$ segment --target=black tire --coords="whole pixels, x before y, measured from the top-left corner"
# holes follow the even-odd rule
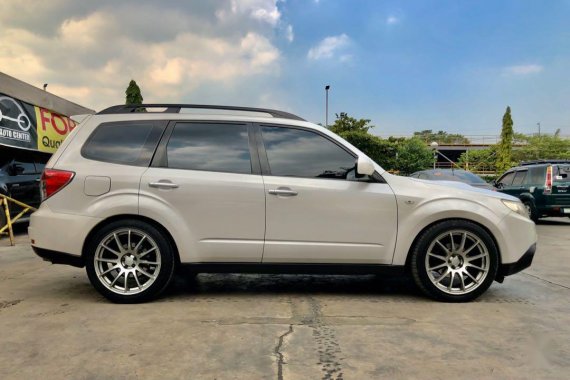
[[[474,300],[486,291],[495,279],[498,269],[499,257],[497,248],[490,234],[483,228],[475,223],[463,220],[447,220],[435,224],[424,230],[412,249],[410,267],[414,281],[421,291],[433,299],[446,302],[466,302]],[[475,237],[481,241],[473,249],[485,249],[489,256],[479,260],[486,262],[483,266],[488,266],[486,274],[481,274],[481,278],[475,275],[478,282],[472,281],[462,273],[460,279],[458,274],[450,274],[450,283],[454,284],[455,279],[463,281],[473,282],[473,289],[469,291],[464,282],[464,290],[459,289],[455,295],[443,290],[436,286],[428,273],[428,264],[426,259],[430,245],[435,252],[436,240],[445,238],[450,232],[458,233],[460,240],[464,231],[470,238]],[[441,270],[451,272],[449,268],[449,256],[446,260],[435,258],[446,265]],[[452,270],[467,270],[467,266],[462,259],[459,267]],[[461,242],[452,236],[456,244]],[[438,274],[442,274],[431,271],[431,275]],[[474,255],[468,251],[467,255]],[[475,260],[475,264],[480,263]]]
[[[169,285],[174,273],[176,262],[174,250],[169,241],[158,229],[147,223],[138,220],[128,219],[113,222],[98,230],[87,244],[85,255],[85,261],[87,274],[92,285],[105,297],[114,303],[140,303],[154,299]],[[100,248],[99,244],[107,240],[112,233],[124,233],[125,230],[132,230],[133,234],[140,233],[147,235],[145,244],[152,242],[157,247],[152,254],[161,265],[154,266],[154,281],[145,288],[139,286],[136,294],[122,294],[116,290],[114,291],[107,288],[113,284],[104,283],[106,276],[99,276],[96,270],[102,271],[96,266],[101,264],[96,264],[95,257]],[[126,282],[135,280],[134,275],[137,281],[144,278],[139,272],[132,272],[123,276],[125,284],[124,288],[128,289]],[[120,271],[126,268],[122,258],[115,264]],[[137,263],[137,267],[141,266],[146,264]],[[115,277],[120,278],[120,274]],[[152,277],[147,276],[147,280]],[[137,259],[142,260],[142,257]]]
[[[529,200],[524,200],[523,203],[527,209],[527,212],[529,212],[529,218],[535,222],[535,223],[538,222],[539,218],[538,212],[535,205],[533,201]]]

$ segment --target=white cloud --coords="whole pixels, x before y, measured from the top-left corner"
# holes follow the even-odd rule
[[[539,73],[543,70],[543,66],[536,64],[529,64],[525,65],[517,65],[511,66],[504,68],[503,72],[506,74],[511,75],[526,75]]]
[[[334,57],[335,53],[343,49],[349,45],[350,41],[349,37],[344,33],[337,36],[330,36],[325,38],[318,44],[309,50],[307,57],[311,60],[329,59]]]
[[[268,24],[275,27],[279,22],[281,18],[281,14],[277,6],[278,0],[231,0],[229,8],[225,7],[220,9],[215,13],[219,20],[225,21],[233,16],[246,15],[254,19]]]
[[[285,36],[286,38],[289,42],[293,42],[294,38],[294,33],[292,25],[289,24],[286,28],[285,32]]]
[[[135,8],[117,5],[102,6],[89,2],[90,9],[83,3],[82,8],[73,12],[75,0],[57,0],[59,21],[39,26],[23,17],[14,21],[5,13],[0,15],[0,32],[2,36],[0,47],[0,71],[35,85],[49,83],[49,91],[91,108],[98,109],[116,103],[124,102],[124,91],[130,79],[135,79],[141,86],[146,101],[161,102],[193,101],[198,102],[233,102],[241,104],[255,104],[261,101],[259,88],[264,89],[280,74],[280,51],[272,42],[276,29],[282,27],[276,1],[255,0],[231,1],[215,0],[188,5],[179,3],[165,5],[141,1],[141,6]],[[26,10],[20,0],[8,0],[8,10],[19,15]],[[149,27],[160,13],[160,25]],[[204,93],[212,99],[203,99]]]
[[[397,17],[393,15],[390,15],[386,20],[386,24],[389,25],[394,25],[400,23],[400,18]]]

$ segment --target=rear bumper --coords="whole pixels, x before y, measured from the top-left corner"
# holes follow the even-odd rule
[[[84,267],[85,265],[83,260],[81,256],[76,256],[61,252],[54,251],[32,246],[33,251],[41,258],[54,264],[61,264],[70,265],[76,267]]]
[[[511,263],[505,264],[501,264],[498,273],[498,277],[503,277],[515,274],[529,267],[530,267],[536,251],[536,243],[533,243],[528,249],[520,258],[518,261]]]

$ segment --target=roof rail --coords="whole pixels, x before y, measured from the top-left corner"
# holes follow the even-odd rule
[[[525,166],[539,164],[551,164],[570,163],[570,160],[566,159],[538,159],[540,160],[524,161],[520,163],[521,166]]]
[[[139,110],[147,108],[165,108],[165,111],[157,111],[160,113],[180,113],[181,109],[198,109],[219,110],[240,111],[266,113],[275,118],[280,118],[304,121],[306,121],[298,116],[287,112],[270,109],[247,107],[233,106],[211,105],[187,104],[139,104],[135,105],[132,104],[128,105],[118,105],[107,108],[97,113],[98,115],[105,114],[122,114],[127,113],[140,112]]]

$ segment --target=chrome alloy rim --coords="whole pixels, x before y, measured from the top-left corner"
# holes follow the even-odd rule
[[[119,294],[133,295],[142,292],[156,281],[161,267],[161,255],[157,244],[149,235],[142,231],[136,229],[123,228],[114,231],[103,238],[97,247],[94,257],[94,265],[96,274],[101,283],[108,289]]]
[[[445,293],[456,295],[463,295],[471,292],[481,285],[487,276],[490,268],[490,255],[484,242],[474,234],[465,230],[451,230],[440,235],[430,244],[425,260],[425,264],[428,276],[433,285]]]

